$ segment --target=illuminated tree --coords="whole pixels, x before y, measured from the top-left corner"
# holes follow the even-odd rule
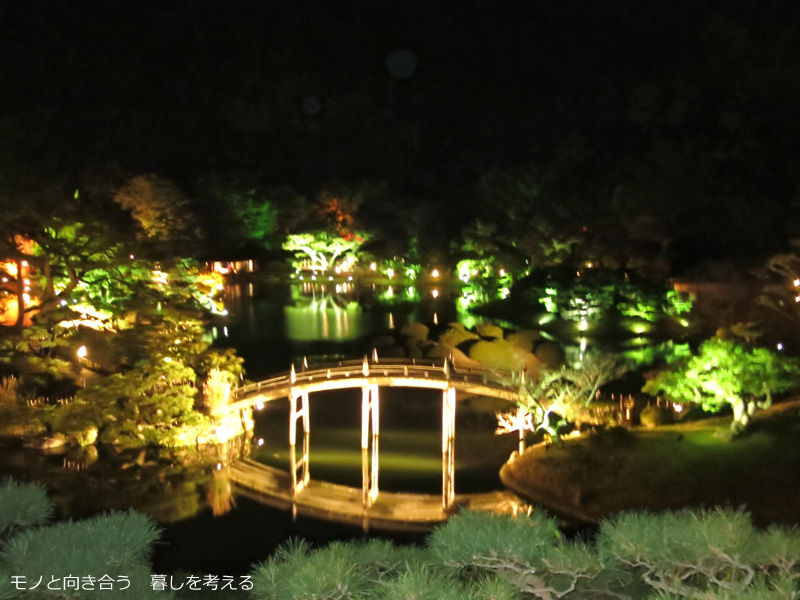
[[[512,378],[512,382],[518,386],[520,398],[519,405],[523,412],[505,412],[497,413],[498,425],[497,433],[509,433],[523,428],[531,431],[544,430],[554,439],[558,439],[559,430],[568,424],[592,420],[588,412],[601,386],[620,377],[625,372],[625,367],[614,355],[600,354],[587,354],[579,368],[563,368],[559,370],[544,371],[536,378],[517,373]]]
[[[283,249],[294,253],[300,263],[310,261],[312,269],[324,272],[334,268],[346,256],[355,254],[369,236],[365,232],[358,235],[353,234],[341,236],[323,231],[313,233],[293,234],[288,236],[283,245]]]
[[[245,242],[267,250],[272,248],[274,243],[278,219],[278,212],[270,200],[271,190],[263,191],[259,189],[251,189],[244,191],[227,191],[215,195],[215,199],[222,204],[222,210],[215,207],[213,218],[218,227],[214,228],[216,237],[221,237],[227,239],[229,244],[236,246]]]
[[[130,179],[127,184],[118,190],[114,196],[114,201],[130,213],[139,226],[139,235],[141,239],[159,242],[173,242],[194,239],[198,236],[198,230],[188,200],[176,185],[172,182],[154,175],[140,175]]]
[[[717,411],[729,404],[733,410],[732,433],[737,434],[745,430],[756,408],[766,408],[771,404],[772,394],[786,390],[800,382],[800,366],[797,360],[764,348],[750,348],[739,342],[718,336],[706,341],[701,345],[697,354],[687,359],[670,365],[645,384],[643,391],[652,394],[665,393],[672,401],[695,403],[710,411]]]

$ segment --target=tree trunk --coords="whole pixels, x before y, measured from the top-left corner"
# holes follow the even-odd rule
[[[737,435],[743,433],[747,427],[750,417],[746,401],[739,398],[734,398],[729,400],[730,403],[733,409],[733,420],[731,424],[731,431],[733,435]]]
[[[25,291],[24,276],[21,269],[23,268],[21,259],[17,258],[15,262],[17,270],[17,286],[16,290],[18,313],[14,328],[21,332],[24,326],[25,310]]]

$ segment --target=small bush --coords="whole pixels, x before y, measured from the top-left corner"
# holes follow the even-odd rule
[[[673,411],[667,408],[651,404],[642,410],[639,417],[641,425],[647,428],[652,429],[660,426],[674,423],[674,416]]]

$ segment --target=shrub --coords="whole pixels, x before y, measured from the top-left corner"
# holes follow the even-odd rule
[[[649,428],[654,428],[663,425],[672,424],[674,421],[674,416],[672,410],[656,405],[650,404],[642,410],[639,417],[642,426]]]

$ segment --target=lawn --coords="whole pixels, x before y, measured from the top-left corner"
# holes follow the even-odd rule
[[[755,417],[750,430],[744,437],[731,440],[729,433],[730,418],[722,417],[654,429],[613,429],[569,439],[558,445],[532,447],[502,468],[501,477],[505,485],[535,503],[565,517],[591,522],[625,509],[644,508],[654,511],[703,506],[746,506],[756,524],[780,523],[800,526],[800,399],[779,404]]]

